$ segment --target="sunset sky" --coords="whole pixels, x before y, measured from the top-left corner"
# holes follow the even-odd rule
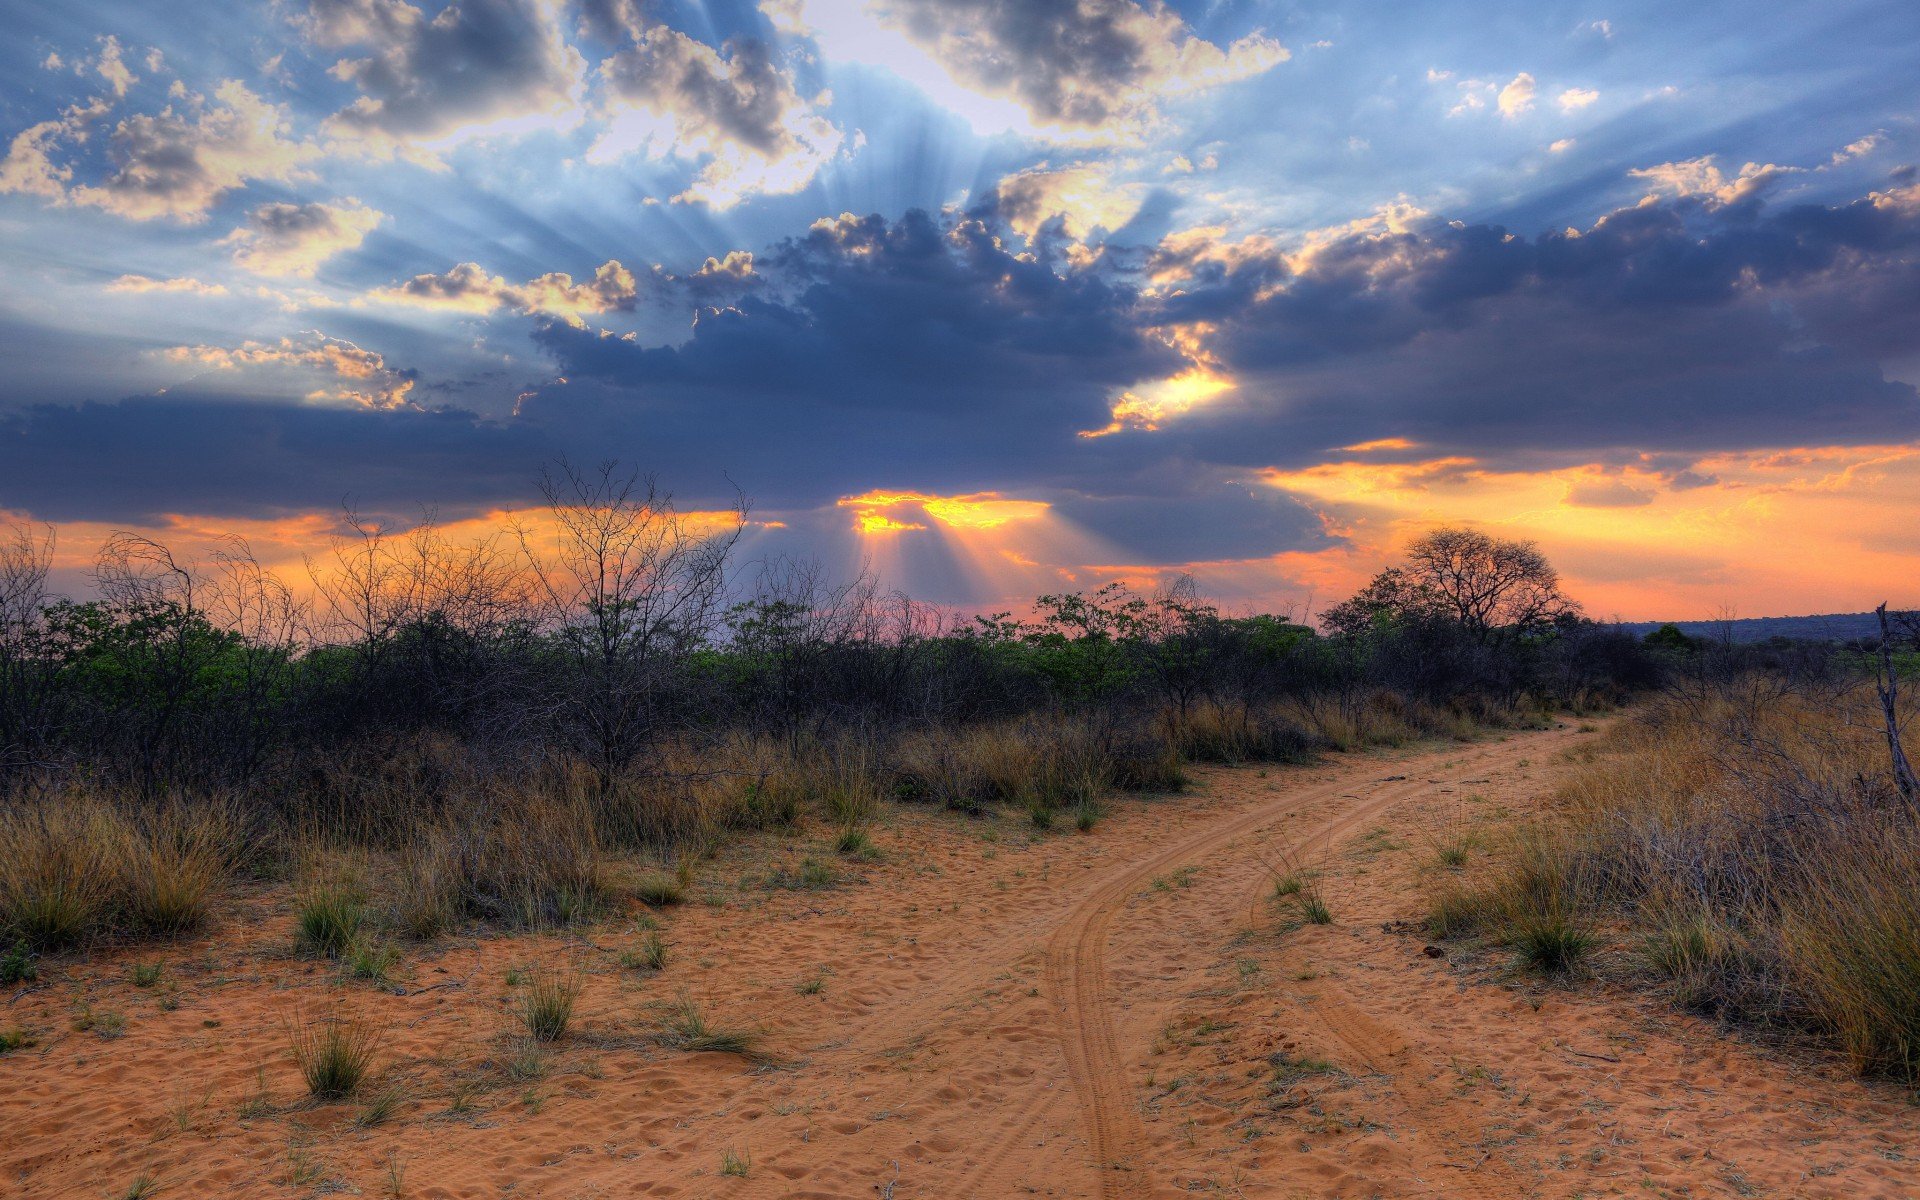
[[[651,472],[690,510],[752,501],[744,557],[807,556],[845,573],[865,563],[923,599],[964,606],[1187,571],[1232,606],[1326,606],[1437,522],[1538,539],[1593,615],[1637,619],[1841,611],[1920,601],[1920,13],[1913,0],[1325,3],[1092,0],[457,0],[176,0],[168,3],[0,1],[0,511],[61,526],[62,584],[83,589],[86,558],[111,529],[154,531],[189,552],[230,531],[289,569],[335,531],[341,502],[403,525],[431,506],[447,524],[480,529],[534,503],[542,463],[615,457]]]

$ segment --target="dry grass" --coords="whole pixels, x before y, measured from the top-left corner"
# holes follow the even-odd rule
[[[759,1056],[759,1035],[752,1030],[715,1025],[691,997],[683,993],[673,1001],[658,1005],[655,1017],[655,1040],[664,1046],[687,1052],[706,1052],[738,1055],[751,1058]]]
[[[1920,810],[1894,789],[1874,697],[1864,686],[1750,677],[1652,700],[1612,729],[1600,754],[1575,771],[1556,797],[1556,817],[1499,855],[1505,866],[1492,891],[1475,896],[1458,887],[1435,896],[1435,929],[1490,928],[1538,967],[1565,967],[1591,947],[1598,922],[1622,922],[1634,932],[1644,962],[1681,1003],[1732,1017],[1821,1032],[1833,1038],[1860,1070],[1920,1082],[1920,857]]]
[[[1276,708],[1257,709],[1248,705],[1205,700],[1190,706],[1185,713],[1168,716],[1166,739],[1188,761],[1233,764],[1252,762],[1311,764],[1330,743],[1301,724],[1295,717]]]
[[[247,843],[234,810],[222,804],[171,802],[142,808],[118,796],[75,791],[0,812],[0,930],[42,950],[59,949],[114,934],[173,937],[202,926]]]

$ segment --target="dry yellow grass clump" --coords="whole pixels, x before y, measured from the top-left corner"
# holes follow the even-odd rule
[[[1735,1018],[1820,1031],[1834,1038],[1860,1070],[1920,1081],[1920,812],[1895,786],[1876,696],[1864,683],[1750,676],[1681,688],[1643,706],[1611,730],[1600,754],[1576,768],[1556,798],[1553,818],[1516,836],[1497,884],[1475,892],[1448,880],[1436,891],[1432,919],[1436,933],[1487,929],[1537,967],[1568,966],[1593,945],[1602,923],[1630,928],[1641,961],[1681,1003]]]

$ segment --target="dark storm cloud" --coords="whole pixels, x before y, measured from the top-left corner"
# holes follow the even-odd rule
[[[736,480],[764,512],[831,511],[835,498],[878,488],[1038,497],[1132,563],[1251,557],[1326,544],[1321,527],[1293,500],[1248,483],[1260,467],[1304,467],[1376,438],[1412,438],[1414,458],[1457,453],[1494,470],[1634,461],[1675,488],[1698,485],[1697,459],[1732,449],[1911,441],[1920,429],[1914,388],[1885,378],[1878,360],[1914,344],[1920,196],[1897,191],[1831,207],[1675,197],[1616,212],[1582,233],[1529,236],[1435,220],[1330,234],[1287,253],[1261,242],[1171,239],[1148,259],[1024,249],[992,210],[829,219],[755,257],[752,273],[717,273],[689,338],[657,346],[581,323],[534,317],[534,336],[564,378],[526,393],[513,423],[490,424],[461,413],[390,413],[161,401],[26,410],[0,425],[0,505],[100,518],[167,511],[230,512],[331,503],[347,492],[455,504],[522,492],[542,458],[617,456],[661,471],[688,504],[727,499]],[[1115,397],[1191,366],[1167,335],[1203,324],[1205,350],[1237,386],[1189,412],[1098,439]],[[1592,487],[1575,503],[1638,504],[1643,493]]]
[[[1070,455],[1079,430],[1103,426],[1113,389],[1180,369],[1182,358],[1135,322],[1136,293],[1126,285],[1091,275],[1060,274],[1047,263],[1023,258],[999,242],[980,216],[941,220],[916,211],[894,223],[875,216],[825,221],[766,255],[766,270],[782,293],[751,296],[702,314],[691,338],[677,347],[646,347],[592,330],[548,323],[538,333],[570,384],[543,389],[521,407],[528,418],[573,427],[578,422],[619,430],[672,456],[730,468],[776,502],[812,504],[873,486],[978,487],[1026,481]]]
[[[1187,478],[1163,471],[1160,490],[1114,495],[1075,495],[1056,501],[1053,509],[1066,519],[1113,544],[1133,563],[1154,564],[1244,559],[1293,550],[1314,549],[1330,543],[1315,513],[1295,498],[1271,488],[1213,479],[1214,472],[1190,471]]]
[[[363,47],[366,56],[342,58],[332,71],[358,88],[362,96],[327,122],[330,132],[381,154],[412,143],[448,138],[468,128],[503,119],[565,110],[579,93],[585,62],[567,42],[559,22],[558,5],[550,0],[462,0],[431,17],[403,0],[314,0],[303,23],[312,41],[324,47]]]
[[[240,517],[333,508],[350,496],[367,512],[417,513],[422,504],[438,504],[449,515],[530,497],[537,466],[555,450],[542,432],[521,424],[488,422],[461,410],[372,410],[169,397],[66,406],[40,405],[0,413],[0,509],[24,510],[48,521],[151,522],[168,513]]]
[[[1013,97],[1042,123],[1089,127],[1148,115],[1157,98],[1258,73],[1290,56],[1278,43],[1255,33],[1225,48],[1196,37],[1180,15],[1157,3],[1143,5],[1130,0],[885,0],[875,7],[882,20],[897,27],[939,59],[955,76],[988,93]]]
[[[1692,196],[1620,210],[1584,232],[1521,237],[1499,228],[1434,222],[1403,232],[1341,235],[1289,264],[1279,251],[1181,260],[1164,254],[1156,268],[1190,272],[1143,320],[1217,325],[1208,345],[1242,386],[1232,399],[1195,415],[1180,428],[1217,461],[1252,463],[1394,435],[1484,454],[1527,449],[1722,449],[1912,438],[1920,417],[1912,387],[1885,379],[1877,362],[1920,335],[1914,257],[1920,242],[1920,195],[1882,194],[1841,205],[1768,208],[1755,199],[1725,205]]]

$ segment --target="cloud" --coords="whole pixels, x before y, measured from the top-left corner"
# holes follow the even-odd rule
[[[870,6],[882,23],[899,30],[939,61],[959,82],[991,96],[1013,99],[1040,125],[1079,131],[1152,121],[1163,99],[1248,78],[1290,58],[1287,48],[1260,33],[1250,34],[1224,48],[1198,37],[1177,13],[1156,3],[1148,7],[1130,0],[878,0]]]
[[[233,347],[206,345],[176,346],[162,352],[167,361],[217,372],[247,372],[252,377],[295,381],[298,391],[307,401],[342,401],[369,408],[389,409],[407,406],[418,376],[415,370],[390,367],[382,354],[311,330],[299,336],[282,338],[274,342],[248,341]]]
[[[221,240],[234,247],[234,262],[251,271],[262,275],[311,277],[319,265],[336,254],[357,248],[386,215],[349,197],[342,203],[274,203],[255,208],[248,216],[246,223]]]
[[[14,136],[6,159],[0,163],[0,193],[32,195],[58,203],[65,200],[67,187],[73,176],[72,168],[55,161],[54,156],[64,142],[84,142],[89,135],[90,126],[110,109],[107,102],[98,99],[67,107],[59,117],[33,124]]]
[[[398,286],[378,289],[367,296],[369,300],[480,315],[506,308],[526,314],[558,318],[575,327],[585,328],[583,316],[633,310],[642,293],[640,279],[618,260],[610,260],[598,267],[592,279],[576,282],[568,272],[551,272],[515,285],[471,262],[461,263],[443,273],[417,275]],[[675,296],[694,301],[740,293],[754,282],[754,255],[734,250],[721,259],[710,257],[691,276],[675,276],[656,264],[645,275],[648,293],[657,297]]]
[[[518,286],[490,274],[473,262],[462,263],[443,273],[417,275],[401,285],[372,292],[368,299],[477,314],[489,313],[504,306],[526,313],[558,316],[577,324],[582,315],[632,309],[639,289],[634,274],[615,259],[598,267],[592,280],[576,283],[567,272],[548,273]]]
[[[1678,452],[1829,441],[1838,428],[1866,441],[1908,438],[1920,417],[1920,396],[1882,370],[1920,331],[1914,279],[1920,260],[1920,189],[1875,193],[1846,204],[1767,208],[1762,196],[1726,199],[1727,180],[1707,190],[1649,200],[1607,215],[1588,229],[1521,237],[1496,226],[1431,221],[1337,235],[1305,254],[1277,246],[1264,254],[1171,256],[1162,263],[1148,323],[1209,327],[1203,349],[1237,385],[1232,394],[1163,424],[1187,449],[1213,462],[1249,464],[1247,447],[1341,446],[1392,435],[1478,455],[1635,448]]]
[[[0,507],[56,521],[161,522],[171,513],[250,518],[289,513],[334,512],[346,496],[367,511],[416,516],[422,503],[435,503],[448,516],[491,509],[520,497],[536,501],[531,476],[555,450],[542,433],[517,422],[492,422],[463,410],[372,409],[197,397],[171,396],[72,406],[34,405],[0,413]]]
[[[572,124],[579,114],[585,63],[562,34],[559,0],[456,0],[430,19],[405,0],[313,0],[302,25],[311,41],[322,47],[365,47],[369,55],[338,59],[331,74],[361,91],[358,100],[325,121],[325,131],[344,147],[377,158],[401,155],[431,165],[454,143],[491,133],[517,133]]]
[[[1001,179],[994,191],[998,213],[1021,235],[1033,238],[1045,224],[1057,218],[1068,237],[1083,241],[1094,229],[1118,230],[1140,210],[1139,187],[1115,184],[1110,163],[1079,163],[1055,169],[1044,163]]]
[[[1715,163],[1713,155],[1631,170],[1631,177],[1649,180],[1654,188],[1652,195],[1668,195],[1678,197],[1705,197],[1723,206],[1758,197],[1785,176],[1802,172],[1802,168],[1749,162],[1731,179],[1727,178]]]
[[[1113,394],[1139,381],[1172,375],[1187,365],[1183,354],[1134,320],[1135,291],[1122,283],[1018,253],[1004,244],[988,214],[910,212],[899,220],[849,215],[818,221],[806,236],[779,244],[754,262],[767,284],[728,305],[704,310],[684,343],[661,346],[550,321],[535,331],[567,383],[540,387],[520,405],[525,417],[560,427],[592,427],[611,437],[637,436],[710,478],[731,471],[779,504],[817,504],[874,487],[876,465],[897,462],[902,444],[939,445],[941,453],[913,466],[927,477],[900,481],[931,492],[972,492],[1074,454],[1079,431],[1106,423]]]
[[[132,114],[116,123],[108,140],[113,169],[96,184],[73,184],[74,168],[55,161],[53,154],[65,145],[88,141],[90,126],[108,114],[104,101],[71,107],[57,120],[36,124],[15,137],[0,173],[0,190],[33,194],[55,202],[97,207],[125,218],[141,221],[169,218],[181,223],[203,222],[221,198],[255,180],[283,182],[299,177],[319,153],[317,147],[292,137],[287,110],[260,98],[241,82],[232,79],[216,87],[213,101],[194,93],[154,114]]]
[[[1516,118],[1532,109],[1536,90],[1536,81],[1530,73],[1522,72],[1500,90],[1497,99],[1497,106],[1503,117],[1510,119]]]
[[[139,274],[122,274],[107,285],[107,291],[122,293],[149,293],[153,292],[215,296],[228,295],[228,289],[222,284],[205,282],[189,277],[158,279]]]
[[[592,161],[610,161],[637,150],[656,156],[670,154],[702,161],[692,185],[674,199],[727,208],[756,193],[787,194],[804,189],[843,146],[843,134],[815,110],[831,101],[825,94],[809,102],[798,94],[792,75],[774,62],[769,45],[754,38],[730,41],[721,52],[663,25],[643,23],[631,9],[617,12],[627,44],[598,67],[607,124],[588,154]]]
[[[1875,133],[1864,136],[1845,146],[1831,156],[1830,165],[1837,166],[1851,160],[1869,155],[1881,146],[1886,140],[1883,134]]]
[[[100,39],[100,51],[92,65],[93,71],[106,82],[116,97],[124,97],[129,89],[137,80],[123,60],[123,50],[116,37],[109,35]]]
[[[1564,153],[1574,147],[1576,140],[1572,138],[1562,138],[1554,141],[1547,147],[1550,153],[1559,154]]]
[[[1571,112],[1592,105],[1599,99],[1599,94],[1596,90],[1576,88],[1570,88],[1561,92],[1557,98],[1557,102],[1562,111]]]

